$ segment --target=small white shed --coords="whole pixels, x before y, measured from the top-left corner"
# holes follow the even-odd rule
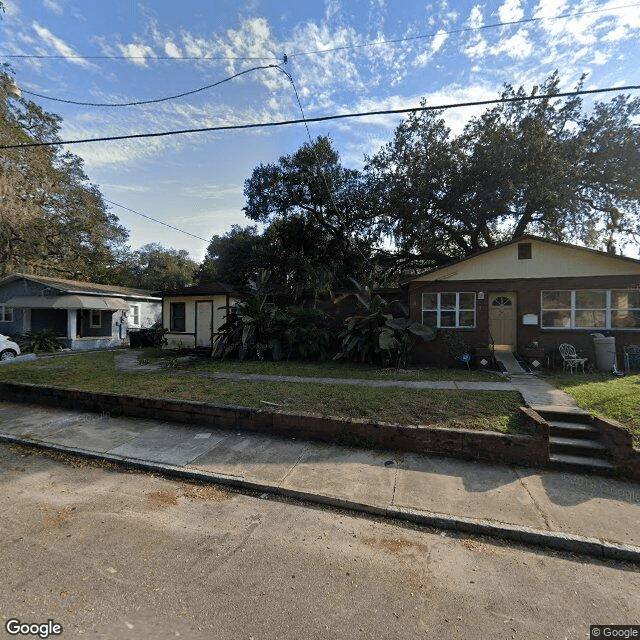
[[[223,283],[215,282],[204,285],[199,285],[162,292],[162,309],[163,327],[169,331],[166,335],[167,348],[212,348],[213,342],[221,326],[226,320],[228,309],[240,300],[240,294],[229,285]]]

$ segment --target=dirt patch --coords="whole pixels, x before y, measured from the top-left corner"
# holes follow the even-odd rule
[[[59,527],[69,521],[73,515],[73,509],[69,507],[62,507],[64,508],[57,509],[55,515],[48,514],[47,512],[44,516],[44,525],[50,528],[55,528]]]
[[[147,494],[147,498],[149,502],[156,506],[166,507],[170,506],[174,506],[178,504],[178,498],[177,494],[173,491],[156,491]]]
[[[190,485],[184,488],[183,496],[188,499],[193,500],[199,500],[215,502],[220,502],[232,499],[231,495],[226,491],[210,486],[198,486]]]
[[[363,542],[372,547],[377,547],[382,549],[388,553],[399,557],[408,553],[413,555],[417,552],[424,554],[429,552],[429,547],[425,544],[411,542],[407,540],[382,538],[378,540],[371,538],[367,538]]]

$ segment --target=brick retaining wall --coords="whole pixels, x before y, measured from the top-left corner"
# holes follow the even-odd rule
[[[625,429],[615,421],[606,418],[594,416],[592,420],[594,425],[600,429],[603,443],[607,446],[611,453],[613,461],[617,468],[623,475],[640,481],[640,451],[633,447],[631,433]]]
[[[213,405],[198,401],[175,400],[83,391],[31,384],[0,382],[0,396],[10,401],[40,404],[56,407],[141,418],[164,420],[223,429],[232,429],[329,442],[337,441],[346,445],[363,445],[402,452],[431,453],[492,462],[504,462],[530,466],[543,466],[549,463],[548,444],[548,424],[534,412],[525,408],[520,409],[532,427],[533,435],[503,434],[495,432],[399,425],[355,419],[351,420],[310,414],[299,414],[235,406]]]

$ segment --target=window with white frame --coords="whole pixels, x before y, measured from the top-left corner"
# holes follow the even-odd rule
[[[541,291],[541,328],[555,329],[640,329],[640,291],[630,289],[628,290],[567,290]]]
[[[129,322],[130,326],[135,327],[140,327],[140,304],[129,304]]]
[[[640,328],[640,291],[636,290],[610,290],[610,304],[611,314],[610,327],[613,329],[625,329],[627,328],[636,329]]]
[[[0,304],[0,322],[13,322],[13,308],[7,306],[3,304]]]
[[[474,328],[476,321],[476,292],[443,292],[439,293],[422,293],[422,321],[424,325],[440,328]]]
[[[101,310],[90,310],[90,328],[101,328]]]

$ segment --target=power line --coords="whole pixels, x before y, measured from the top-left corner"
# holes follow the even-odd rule
[[[194,128],[151,133],[131,134],[49,142],[37,142],[9,145],[0,145],[0,149],[7,149],[103,142],[131,139],[138,139],[207,132],[239,130],[285,126],[306,123],[372,116],[405,114],[413,112],[446,110],[456,108],[549,99],[614,92],[640,90],[640,85],[627,85],[625,86],[536,95],[465,102],[451,103],[435,106],[423,106],[398,109],[377,110],[289,120],[238,125],[224,125],[213,127]]]
[[[380,46],[391,44],[395,44],[423,39],[432,38],[443,35],[453,35],[508,26],[513,26],[547,20],[553,20],[566,19],[579,16],[640,6],[637,2],[636,4],[571,13],[563,14],[547,17],[536,17],[510,21],[489,24],[476,27],[468,27],[432,33],[387,40],[350,45],[297,53],[291,53],[288,57],[307,56],[321,54],[350,49]]]
[[[123,103],[97,103],[83,102],[57,98],[25,90],[21,90],[23,93],[52,101],[82,106],[103,107],[116,107],[137,106],[158,103],[176,99],[207,90],[241,76],[257,70],[262,70],[272,68],[279,68],[278,65],[271,64],[258,66],[242,71],[214,83],[192,90],[178,94],[161,98],[142,101],[135,101]]]
[[[110,204],[142,217],[160,224],[164,226],[195,238],[203,241],[208,242],[208,240],[199,236],[183,230],[177,227],[171,225],[167,223],[144,214],[120,204],[114,202],[104,198],[104,201]]]
[[[509,26],[514,26],[539,22],[566,19],[587,15],[640,7],[640,2],[613,7],[603,8],[551,16],[542,16],[488,24],[475,27],[467,27],[393,39],[367,42],[324,49],[290,53],[288,57],[299,57],[317,55],[346,50],[387,45],[432,38],[443,35],[454,35]],[[281,60],[274,56],[235,57],[213,56],[199,56],[123,55],[73,55],[51,54],[1,54],[4,58],[19,59],[57,59],[80,60],[145,60],[182,61],[250,61]]]

